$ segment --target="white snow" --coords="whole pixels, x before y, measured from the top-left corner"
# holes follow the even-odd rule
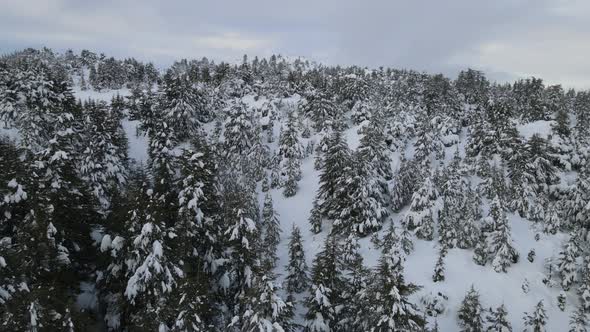
[[[552,131],[551,128],[555,121],[550,121],[540,120],[516,126],[520,135],[527,139],[531,137],[536,134],[543,138],[548,138],[548,135],[551,135]]]

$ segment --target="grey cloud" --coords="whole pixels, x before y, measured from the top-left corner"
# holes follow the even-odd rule
[[[119,56],[133,56],[165,65],[180,57],[199,58],[203,56],[223,60],[238,60],[243,53],[265,56],[274,53],[306,57],[332,64],[357,64],[370,67],[389,66],[437,72],[453,75],[461,68],[473,67],[485,70],[493,78],[501,79],[533,74],[581,87],[590,87],[589,66],[581,59],[589,57],[590,49],[579,46],[590,39],[590,6],[583,0],[520,0],[478,1],[460,0],[438,1],[398,1],[306,0],[283,2],[266,0],[248,1],[173,1],[139,0],[117,1],[59,0],[48,2],[41,0],[4,0],[0,5],[0,52],[30,46],[47,46],[59,49],[72,48],[76,49],[87,48]],[[543,50],[545,54],[523,64],[522,57],[531,57]],[[559,53],[555,48],[566,49]],[[575,55],[565,50],[575,50]]]

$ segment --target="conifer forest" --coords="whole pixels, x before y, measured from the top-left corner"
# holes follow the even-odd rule
[[[164,68],[133,58],[117,58],[94,51],[59,51],[28,48],[0,56],[0,331],[129,331],[186,332],[209,331],[250,332],[523,331],[590,332],[590,91],[567,89],[533,76],[505,83],[488,79],[482,71],[467,68],[454,77],[397,68],[327,65],[306,59],[275,55],[265,58],[245,55],[234,63],[209,60],[180,60]]]

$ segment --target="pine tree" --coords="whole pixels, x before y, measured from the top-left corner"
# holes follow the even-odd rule
[[[394,252],[383,253],[375,272],[375,277],[370,287],[370,304],[372,313],[368,318],[371,331],[397,331],[401,330],[406,331],[421,331],[425,323],[421,314],[413,303],[409,302],[408,297],[417,291],[419,287],[413,284],[405,282],[403,275],[403,260],[399,254]]]
[[[298,188],[297,183],[301,176],[300,162],[303,157],[303,148],[299,140],[296,119],[293,111],[288,116],[287,125],[286,129],[281,134],[279,142],[279,155],[282,159],[281,163],[283,171],[287,178],[284,182],[285,184],[284,194],[287,198],[295,195]]]
[[[577,281],[577,268],[576,259],[579,255],[579,246],[578,241],[575,234],[572,234],[569,239],[564,245],[558,256],[558,260],[557,269],[561,278],[561,284],[564,290],[568,291],[572,284]]]
[[[308,267],[305,258],[305,252],[303,246],[301,233],[298,226],[293,225],[293,227],[289,243],[289,249],[288,253],[289,257],[289,261],[286,267],[287,274],[285,279],[286,285],[286,290],[291,293],[300,293],[309,287],[309,278],[307,274]]]
[[[411,202],[412,196],[415,191],[420,175],[418,164],[414,161],[407,161],[403,153],[400,162],[400,166],[397,173],[394,176],[393,183],[393,187],[390,191],[392,201],[391,205],[394,211],[398,211]]]
[[[548,208],[544,215],[544,223],[543,232],[549,234],[555,234],[561,228],[562,222],[559,212],[555,203],[550,203]]]
[[[446,280],[445,279],[444,270],[445,272],[444,262],[444,258],[446,255],[446,251],[443,247],[440,251],[439,249],[439,254],[436,265],[435,266],[434,273],[432,278],[434,282],[438,282]]]
[[[512,332],[512,327],[508,319],[508,311],[507,313],[504,303],[495,310],[490,309],[490,314],[486,318],[488,325],[487,331]]]
[[[171,302],[177,302],[177,311],[176,321],[173,325],[173,330],[182,331],[204,330],[212,314],[214,303],[211,289],[212,283],[210,272],[207,266],[211,264],[211,256],[217,255],[212,248],[215,246],[214,242],[219,238],[218,229],[212,225],[215,216],[211,213],[211,205],[207,201],[216,198],[211,191],[211,172],[205,159],[209,157],[205,146],[195,146],[202,148],[204,152],[196,152],[186,149],[181,157],[181,172],[184,178],[181,183],[181,189],[179,193],[179,220],[174,226],[173,232],[176,236],[172,248],[176,256],[182,263],[183,278],[178,281],[178,286]]]
[[[346,198],[347,193],[342,192],[342,185],[346,183],[350,168],[351,158],[350,153],[342,132],[337,130],[330,134],[328,141],[328,148],[325,155],[320,176],[320,186],[316,194],[314,210],[312,212],[313,217],[320,216],[327,219],[335,219],[339,217],[342,209],[346,207],[349,202]],[[317,222],[312,224],[315,233],[321,231]]]
[[[507,267],[516,262],[518,258],[518,254],[512,245],[511,230],[501,202],[497,196],[491,203],[489,218],[491,219],[492,229],[488,237],[488,251],[491,255],[492,265],[496,272],[507,272]]]
[[[569,330],[569,332],[588,332],[590,329],[590,325],[586,312],[582,309],[584,308],[579,308],[578,310],[574,311],[570,317]]]
[[[412,196],[412,201],[408,212],[405,217],[404,222],[410,230],[415,230],[416,236],[421,239],[432,240],[434,235],[434,203],[438,196],[437,190],[431,180],[431,177],[427,177],[418,190]]]
[[[128,276],[126,288],[124,292],[125,297],[133,309],[132,313],[129,318],[129,324],[134,327],[153,330],[158,329],[162,324],[166,324],[167,318],[164,314],[167,300],[177,283],[178,278],[182,276],[182,272],[169,256],[169,248],[166,241],[165,226],[159,211],[157,198],[154,194],[152,189],[148,189],[138,194],[137,203],[129,213],[129,223],[134,229],[136,233],[133,235],[131,247],[127,259]],[[149,317],[144,315],[149,313]]]
[[[539,301],[534,310],[531,314],[525,313],[524,319],[524,323],[526,327],[525,331],[536,332],[542,332],[546,331],[547,315],[543,303],[543,301]]]
[[[280,235],[281,231],[280,226],[280,221],[277,212],[274,210],[272,198],[268,192],[265,196],[262,213],[262,224],[260,225],[261,237],[261,243],[263,264],[271,268],[275,266],[277,261],[276,252],[278,244],[280,241]]]
[[[486,265],[487,262],[489,257],[487,243],[488,243],[487,239],[486,234],[482,232],[479,236],[475,246],[473,258],[473,261],[477,264],[482,266]]]
[[[112,112],[104,102],[96,102],[89,101],[84,108],[85,115],[83,132],[85,133],[84,143],[85,149],[81,152],[80,170],[82,177],[88,184],[92,192],[100,204],[100,207],[103,211],[109,208],[114,189],[119,191],[126,180],[125,154],[122,154],[118,146],[113,144],[121,126],[119,119],[115,116],[111,116]]]
[[[587,254],[584,258],[583,261],[582,273],[582,277],[580,281],[580,286],[578,290],[578,294],[580,299],[580,305],[583,310],[590,311],[590,255]]]
[[[240,331],[293,331],[295,326],[292,322],[293,311],[291,302],[285,302],[278,294],[278,288],[273,280],[264,275],[256,281],[252,290],[252,294],[243,318],[244,321]]]
[[[313,123],[314,129],[318,132],[320,132],[334,124],[338,111],[336,106],[325,93],[317,93],[307,98],[307,104],[304,105],[303,110],[304,114],[309,116]]]
[[[225,123],[224,138],[225,138],[224,147],[228,155],[246,155],[255,144],[254,127],[251,117],[247,112],[246,104],[237,103],[232,106],[228,115],[229,120]]]
[[[163,110],[163,114],[172,125],[180,140],[191,138],[192,135],[196,134],[199,127],[205,122],[210,121],[211,115],[209,114],[207,102],[201,90],[194,86],[189,77],[185,74],[177,74],[170,71],[164,76],[163,83],[158,93],[159,97],[159,103]]]
[[[552,128],[553,132],[557,133],[560,137],[564,139],[570,136],[571,130],[569,124],[569,116],[565,107],[560,107],[555,115],[555,123]]]
[[[473,284],[462,302],[458,312],[458,317],[460,324],[462,332],[476,332],[483,331],[483,326],[484,324],[482,316],[483,309],[480,302],[480,296],[478,292],[474,289]]]
[[[341,257],[338,251],[336,240],[334,236],[330,235],[326,239],[323,251],[319,252],[314,260],[312,271],[310,294],[305,301],[305,306],[307,309],[305,331],[313,332],[320,331],[331,331],[336,330],[340,318],[338,309],[342,304],[342,293],[346,284],[341,269]]]
[[[381,228],[381,226],[387,214],[385,207],[381,203],[382,199],[376,189],[379,185],[375,183],[367,164],[359,160],[359,156],[355,152],[351,159],[351,164],[342,173],[345,182],[340,185],[335,194],[337,197],[340,212],[335,219],[333,224],[335,232],[346,234],[351,231],[360,236],[364,236]]]
[[[566,302],[566,296],[564,292],[562,291],[561,291],[558,296],[557,299],[558,306],[561,311],[563,311],[565,310]]]

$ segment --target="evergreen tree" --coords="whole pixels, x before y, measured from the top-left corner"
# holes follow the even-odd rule
[[[437,262],[434,269],[434,273],[432,278],[434,282],[438,282],[446,280],[445,279],[444,270],[445,272],[444,262],[444,258],[446,255],[446,251],[443,247],[439,252]]]
[[[328,148],[325,155],[320,176],[320,186],[317,192],[312,211],[312,224],[314,232],[321,232],[321,218],[331,219],[335,219],[339,217],[342,209],[346,207],[349,202],[346,196],[348,193],[342,191],[342,185],[348,181],[347,175],[350,174],[351,160],[350,152],[343,135],[341,131],[334,131],[330,136],[328,140]]]
[[[484,330],[483,326],[484,324],[482,316],[483,309],[480,302],[480,296],[478,292],[474,289],[473,284],[462,302],[458,312],[458,317],[460,324],[462,332],[478,332]]]
[[[146,189],[139,193],[132,210],[129,211],[129,225],[135,230],[126,262],[128,271],[127,278],[127,286],[123,294],[133,309],[129,319],[130,326],[142,329],[155,330],[167,325],[166,309],[167,301],[178,280],[182,275],[181,270],[168,255],[170,254],[166,239],[166,228],[159,211],[157,198],[152,189]],[[146,318],[145,314],[150,314]]]
[[[301,232],[297,226],[293,225],[293,227],[289,243],[289,249],[288,253],[289,257],[289,261],[286,267],[287,274],[285,279],[286,281],[286,290],[291,293],[300,293],[309,287],[309,278],[307,275],[307,264],[305,260],[305,253],[303,246]]]
[[[299,141],[296,119],[293,112],[288,114],[287,127],[281,134],[279,142],[279,154],[282,158],[282,171],[286,176],[284,194],[286,197],[290,197],[296,194],[298,187],[297,183],[301,176],[300,162],[303,157],[303,149],[301,144]]]
[[[175,74],[170,70],[164,77],[162,85],[158,93],[159,103],[163,110],[163,114],[167,120],[173,127],[180,140],[184,140],[190,138],[197,133],[198,128],[205,122],[210,121],[211,117],[205,97],[200,89],[194,87],[189,77],[185,74]]]
[[[496,272],[507,272],[507,267],[518,260],[518,254],[512,245],[511,229],[507,219],[501,202],[497,196],[491,203],[489,218],[493,228],[488,236],[488,251],[491,255],[492,265]]]
[[[402,153],[399,170],[394,176],[392,187],[394,187],[390,190],[392,202],[391,205],[394,211],[398,211],[411,202],[412,196],[416,189],[418,183],[420,183],[419,179],[420,173],[417,163],[413,161],[407,161]]]
[[[293,331],[295,326],[292,322],[293,311],[291,302],[286,302],[279,296],[277,288],[273,280],[264,275],[257,280],[253,288],[250,302],[243,318],[244,322],[240,331]]]
[[[578,290],[578,294],[580,299],[580,305],[583,310],[590,311],[590,255],[587,254],[584,258],[583,261],[582,273],[581,284]]]
[[[412,196],[412,201],[408,212],[405,217],[404,222],[410,230],[414,230],[418,238],[428,240],[432,240],[434,235],[434,207],[435,201],[438,197],[438,193],[431,180],[431,177],[427,177],[418,190]]]
[[[305,331],[313,332],[320,331],[333,331],[337,329],[338,323],[341,318],[339,314],[339,309],[342,304],[342,294],[346,282],[342,273],[341,267],[342,265],[341,256],[338,250],[335,236],[331,235],[326,238],[324,249],[318,253],[313,263],[312,272],[310,294],[305,301],[305,306],[307,309]]]
[[[576,260],[579,255],[579,245],[575,234],[572,234],[569,239],[564,245],[558,256],[558,260],[557,269],[561,278],[561,284],[564,290],[568,290],[571,286],[571,285],[577,281],[577,267]]]
[[[388,253],[383,253],[375,272],[375,276],[369,290],[370,298],[370,304],[372,313],[368,318],[371,331],[396,331],[400,330],[409,331],[420,331],[423,327],[425,323],[420,313],[415,305],[408,300],[409,296],[418,291],[419,287],[413,284],[405,282],[403,274],[403,260],[399,253],[390,252]]]
[[[84,110],[86,116],[84,120],[84,131],[85,135],[84,142],[85,149],[82,151],[80,163],[80,170],[82,178],[88,183],[91,190],[100,204],[100,208],[104,210],[108,209],[110,205],[112,195],[114,190],[120,190],[126,179],[126,169],[125,164],[126,154],[121,153],[121,150],[114,143],[121,126],[118,117],[113,115],[114,112],[107,108],[106,103],[102,102],[97,103],[90,101],[85,105]]]
[[[309,116],[313,123],[314,129],[318,132],[322,131],[334,125],[334,122],[338,114],[337,106],[333,103],[327,95],[323,93],[315,93],[314,95],[310,95],[307,99],[307,103],[303,107],[303,113]]]
[[[531,314],[525,313],[525,316],[523,317],[526,328],[525,331],[536,332],[542,332],[546,331],[547,315],[543,303],[543,301],[539,301],[534,310]]]
[[[569,332],[586,332],[590,330],[590,325],[586,312],[582,309],[584,308],[579,308],[578,310],[574,311],[570,317],[569,327]]]
[[[474,251],[473,260],[476,264],[483,266],[487,263],[489,257],[487,243],[488,243],[487,238],[485,233],[481,232],[476,243]]]
[[[381,204],[382,198],[376,189],[379,185],[374,183],[371,173],[366,164],[360,160],[357,153],[353,154],[349,166],[342,173],[345,182],[340,185],[335,194],[337,198],[340,212],[335,219],[333,224],[335,232],[346,234],[351,231],[361,236],[380,229],[383,222],[387,214],[385,207]]]
[[[249,205],[251,198],[240,183],[228,183],[225,193],[224,212],[225,226],[224,234],[226,238],[226,253],[227,261],[224,267],[225,273],[221,287],[226,288],[225,292],[227,296],[226,302],[230,308],[232,317],[237,317],[238,321],[234,324],[238,329],[245,325],[244,315],[248,307],[248,295],[258,272],[257,246],[260,240],[260,231],[256,223],[253,219],[255,215]]]
[[[488,323],[487,331],[512,332],[512,327],[508,319],[508,311],[507,313],[504,303],[495,310],[490,309],[490,315],[487,316],[486,319]]]
[[[263,265],[273,268],[276,264],[277,259],[276,254],[277,247],[280,240],[280,235],[281,231],[280,226],[280,221],[277,212],[274,210],[272,198],[268,192],[265,196],[262,213],[262,222],[260,226],[261,236],[261,242]]]

